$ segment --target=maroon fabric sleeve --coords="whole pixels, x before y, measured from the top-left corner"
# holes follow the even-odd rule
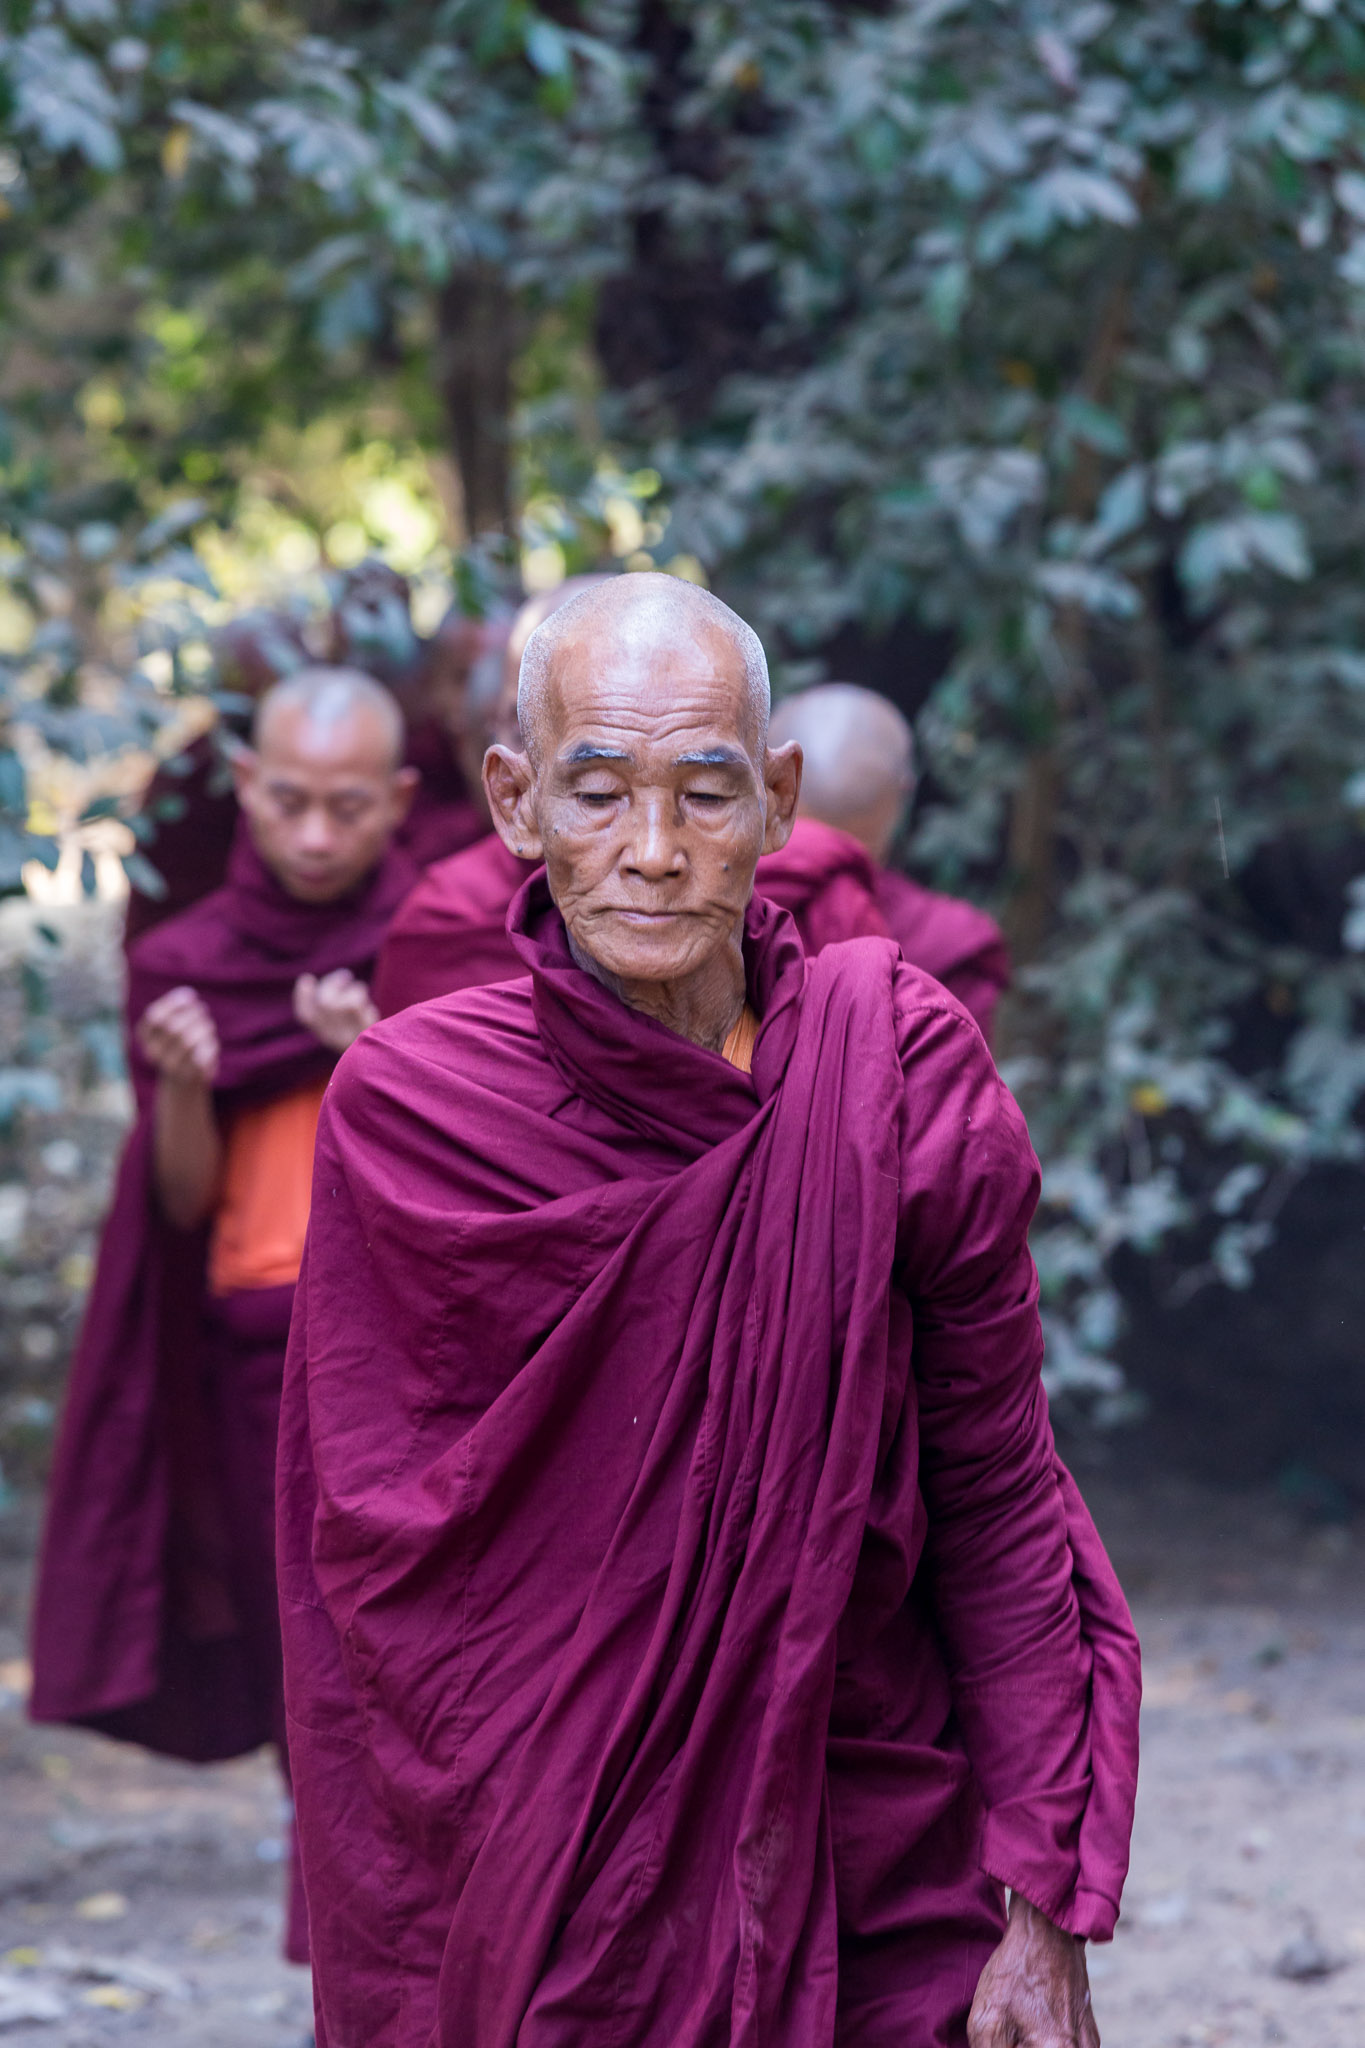
[[[927,1565],[959,1723],[987,1809],[981,1853],[982,1866],[1074,1934],[1103,1940],[1112,1934],[1126,1865],[1136,1771],[1137,1649],[1122,1597],[1055,1450],[1040,1376],[1042,1341],[1027,1233],[1038,1192],[1038,1172],[1022,1116],[996,1074],[979,1034],[961,1011],[912,973],[897,984],[897,1027],[907,1085],[900,1240],[901,1275],[915,1312],[914,1366],[921,1431],[920,1481],[928,1513]],[[1100,1611],[1094,1627],[1082,1612],[1080,1595]]]

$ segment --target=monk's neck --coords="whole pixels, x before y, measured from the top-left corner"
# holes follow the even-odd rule
[[[743,1012],[746,996],[743,956],[739,944],[728,945],[690,975],[673,982],[627,980],[610,973],[575,945],[569,936],[570,951],[577,965],[617,996],[628,1007],[660,1023],[673,1032],[709,1050],[721,1051]]]

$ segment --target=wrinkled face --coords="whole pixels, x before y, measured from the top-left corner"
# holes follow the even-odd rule
[[[799,782],[799,748],[765,751],[747,699],[742,661],[721,632],[671,640],[599,628],[562,647],[549,688],[535,761],[500,746],[490,751],[484,772],[494,818],[508,844],[545,861],[550,888],[578,954],[621,983],[677,983],[705,971],[719,951],[739,944],[758,857],[787,840]]]
[[[328,903],[348,893],[374,869],[409,807],[416,782],[414,771],[392,768],[389,737],[374,718],[361,711],[338,720],[318,722],[299,709],[284,709],[272,716],[257,750],[244,750],[235,767],[237,792],[255,848],[287,893],[303,903]]]

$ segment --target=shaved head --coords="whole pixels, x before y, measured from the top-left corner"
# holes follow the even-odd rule
[[[760,761],[767,738],[770,698],[767,664],[761,643],[750,626],[713,594],[681,578],[645,572],[591,581],[586,588],[553,610],[530,635],[521,658],[517,702],[518,722],[526,751],[536,763],[543,754],[556,667],[563,654],[593,639],[639,654],[650,648],[727,642],[741,679],[741,720],[752,735],[753,758]]]
[[[407,812],[417,781],[416,771],[402,765],[405,733],[401,709],[388,688],[355,669],[315,666],[301,669],[266,692],[257,705],[251,745],[241,749],[233,764],[237,795],[257,852],[287,893],[300,901],[318,904],[339,900],[373,871]]]
[[[547,618],[587,590],[618,580],[616,572],[596,572],[569,576],[552,588],[526,600],[516,613],[509,635],[506,652],[508,669],[515,687],[523,654],[530,639]]]
[[[773,745],[794,741],[802,748],[804,763],[799,812],[851,834],[879,861],[885,860],[914,786],[914,751],[911,727],[900,711],[877,692],[849,683],[832,683],[807,689],[782,701],[771,715]]]
[[[272,738],[287,722],[300,721],[320,741],[329,741],[341,727],[355,726],[372,731],[379,758],[378,765],[387,772],[395,771],[401,762],[405,737],[403,716],[395,698],[385,686],[357,669],[309,665],[270,688],[257,703],[251,740],[258,753],[269,752]]]

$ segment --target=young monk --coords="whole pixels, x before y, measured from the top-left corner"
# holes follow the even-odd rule
[[[476,772],[472,787],[460,763],[465,747],[464,698],[472,669],[504,644],[508,620],[500,614],[478,621],[453,608],[430,638],[422,642],[411,625],[408,580],[381,563],[367,562],[339,579],[333,609],[325,623],[328,665],[361,670],[389,688],[405,719],[405,763],[419,773],[415,794],[399,832],[398,841],[420,869],[481,837],[487,826]],[[134,887],[126,913],[125,940],[129,946],[158,923],[197,902],[224,881],[239,814],[226,762],[246,717],[238,713],[156,769],[140,805],[153,830],[145,854],[163,886],[155,895]],[[256,701],[272,684],[311,663],[298,622],[279,613],[249,612],[226,625],[214,638],[217,687],[242,700]]]
[[[253,745],[235,764],[242,821],[226,885],[138,942],[129,962],[128,1027],[139,1115],[123,1159],[66,1403],[49,1500],[34,1623],[34,1718],[83,1724],[192,1761],[229,1757],[284,1737],[274,1553],[273,1477],[284,1351],[307,1218],[317,1112],[337,1057],[375,1015],[366,984],[384,929],[416,872],[391,846],[416,780],[400,763],[403,722],[389,692],[354,671],[311,669],[267,691],[257,710]],[[306,1961],[306,1923],[295,1887],[287,1953]]]
[[[908,722],[894,705],[873,691],[849,683],[831,683],[802,691],[776,706],[771,726],[775,742],[800,744],[804,763],[799,819],[787,847],[760,863],[758,888],[792,912],[810,951],[832,940],[876,928],[875,919],[897,940],[905,957],[956,994],[989,1038],[996,1005],[1010,978],[1005,938],[990,916],[969,903],[933,892],[887,865],[915,787],[913,737]]]
[[[396,918],[381,953],[374,984],[375,1001],[384,1016],[417,1002],[461,988],[490,984],[520,973],[520,964],[506,930],[507,909],[529,870],[491,831],[471,845],[429,867]],[[530,636],[548,616],[581,592],[611,580],[607,575],[571,576],[553,590],[528,599],[512,620],[500,669],[476,666],[470,673],[462,702],[463,731],[477,744],[477,759],[467,762],[471,777],[480,770],[487,745],[517,741],[516,699],[521,658]]]
[[[599,2042],[693,2048],[962,2048],[1014,2048],[1096,2047],[1083,1942],[1112,1932],[1128,1853],[1136,1763],[1137,1651],[1121,1595],[1051,1441],[1028,1227],[1038,1176],[1021,1118],[961,1005],[879,938],[804,956],[789,916],[753,892],[758,856],[785,843],[799,798],[800,747],[767,745],[767,668],[754,633],[709,593],[648,573],[584,593],[540,627],[522,660],[519,745],[491,748],[484,780],[499,834],[519,858],[544,861],[511,912],[522,978],[422,1005],[375,1027],[343,1060],[320,1121],[313,1216],[287,1365],[280,1457],[280,1572],[291,1740],[314,1948],[319,2048],[595,2048]]]

